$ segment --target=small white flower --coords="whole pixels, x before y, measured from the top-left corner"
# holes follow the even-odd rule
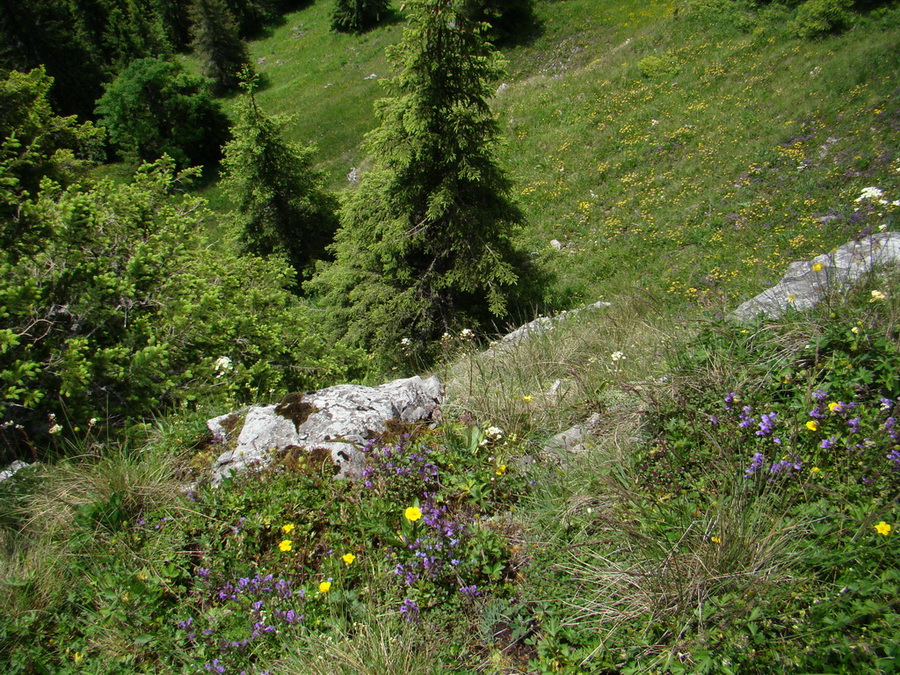
[[[461,330],[460,336],[462,339],[469,340],[474,338],[474,333],[470,328],[466,328]]]
[[[88,420],[88,427],[91,428],[95,426],[96,426],[98,420],[94,417],[93,417]]]
[[[627,358],[622,351],[616,351],[611,354],[611,359],[615,364]]]
[[[880,199],[884,193],[883,189],[873,186],[863,188],[859,197],[854,201],[859,202],[867,200],[873,200]]]
[[[233,370],[233,362],[229,357],[225,356],[220,356],[216,361],[214,367],[215,371],[221,376],[224,372]]]
[[[48,433],[55,435],[59,434],[62,432],[63,428],[60,424],[55,424],[49,428]]]
[[[486,436],[492,439],[496,440],[502,438],[503,434],[503,430],[495,426],[487,427],[484,432]]]
[[[406,348],[411,347],[412,343],[411,339],[409,337],[405,337],[401,339],[400,343],[402,347]]]

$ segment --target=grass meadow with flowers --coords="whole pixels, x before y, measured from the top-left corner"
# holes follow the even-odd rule
[[[819,307],[742,325],[724,318],[739,302],[775,282],[790,260],[809,259],[853,238],[897,227],[900,190],[900,6],[875,2],[848,16],[846,2],[812,0],[806,5],[715,0],[659,1],[535,0],[541,33],[505,49],[508,77],[493,103],[507,135],[504,157],[528,223],[515,235],[556,278],[548,301],[557,311],[608,300],[522,342],[488,350],[489,335],[446,336],[438,370],[448,392],[441,425],[434,428],[396,425],[362,447],[367,461],[360,481],[335,480],[328,455],[283,451],[269,467],[209,486],[208,469],[218,451],[205,433],[204,419],[226,412],[236,365],[212,353],[215,405],[184,408],[113,437],[101,420],[85,420],[73,442],[49,430],[58,459],[25,469],[0,484],[0,671],[7,673],[347,674],[888,673],[900,671],[900,282],[897,270],[876,270],[853,289],[832,289]],[[384,46],[398,37],[398,23],[356,37],[329,33],[327,3],[316,1],[249,48],[268,84],[257,97],[265,111],[308,110],[287,128],[296,139],[313,140],[335,188],[351,165],[366,168],[357,143],[370,124]],[[578,453],[554,448],[547,439],[588,419],[590,428]],[[844,17],[833,33],[815,27],[828,16]],[[226,206],[215,186],[204,191],[215,209]],[[346,125],[328,124],[336,105],[346,113]]]

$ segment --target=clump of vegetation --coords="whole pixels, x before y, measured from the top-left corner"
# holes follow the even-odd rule
[[[390,0],[336,0],[331,19],[331,25],[334,30],[343,32],[360,33],[376,25],[390,13]]]
[[[325,257],[325,248],[330,243],[337,226],[337,201],[323,190],[321,173],[313,168],[314,149],[285,141],[282,135],[286,121],[267,117],[259,107],[255,95],[256,80],[247,80],[247,92],[238,105],[238,120],[233,129],[234,138],[224,147],[225,187],[237,209],[245,249],[255,254],[265,256],[277,253],[285,255],[301,279],[310,275],[314,262]]]
[[[110,140],[128,157],[154,162],[164,155],[169,155],[180,168],[216,162],[221,156],[221,146],[229,138],[228,123],[219,103],[213,100],[200,79],[188,75],[180,65],[157,57],[134,60],[107,88],[104,94],[98,101],[96,111],[102,125],[108,130]]]
[[[451,0],[431,0],[412,3],[415,13],[400,45],[390,52],[400,72],[391,82],[393,97],[378,103],[381,126],[369,135],[367,143],[375,165],[363,176],[359,187],[348,194],[341,208],[341,225],[333,248],[335,259],[308,286],[321,295],[335,330],[348,344],[362,346],[376,353],[384,363],[391,365],[403,340],[424,360],[433,359],[433,346],[442,334],[487,326],[506,317],[529,285],[537,285],[538,274],[531,275],[524,256],[512,244],[510,236],[523,217],[510,196],[511,185],[495,157],[500,128],[488,104],[491,83],[499,74],[497,55],[483,38],[479,28]]]

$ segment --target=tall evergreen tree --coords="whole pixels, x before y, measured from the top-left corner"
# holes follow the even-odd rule
[[[332,27],[335,31],[360,33],[372,27],[388,15],[389,9],[389,0],[337,0],[332,15]]]
[[[337,226],[337,201],[322,190],[322,175],[313,168],[314,149],[285,141],[282,135],[284,121],[268,117],[260,110],[254,94],[255,80],[248,75],[247,94],[239,101],[238,120],[233,130],[234,138],[224,147],[225,188],[237,205],[242,229],[242,238],[248,250],[261,255],[284,253],[301,278],[309,275],[315,260],[322,258]]]
[[[481,35],[482,24],[473,22],[457,0],[412,0],[408,4],[414,11],[401,43],[388,53],[400,71],[389,83],[394,96],[377,104],[381,125],[366,138],[374,165],[343,205],[340,228],[333,248],[336,260],[315,278],[309,288],[321,294],[336,328],[348,343],[363,345],[389,360],[405,337],[427,358],[429,345],[443,334],[466,328],[486,328],[507,316],[512,303],[520,299],[525,260],[510,243],[510,233],[524,218],[510,197],[510,182],[496,161],[499,127],[487,103],[500,72],[498,57]]]
[[[204,74],[212,80],[217,94],[235,90],[240,82],[240,75],[244,66],[250,61],[246,45],[239,35],[234,18],[224,0],[195,0],[193,7],[194,35],[194,45],[204,61]]]

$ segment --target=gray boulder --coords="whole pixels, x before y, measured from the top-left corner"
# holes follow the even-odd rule
[[[15,460],[4,469],[5,470],[0,471],[0,483],[14,476],[19,471],[33,465],[19,460]]]
[[[878,234],[842,245],[833,252],[821,255],[811,260],[792,263],[779,283],[740,305],[731,316],[738,321],[748,321],[762,315],[768,318],[778,318],[790,309],[804,310],[809,309],[829,294],[840,291],[858,280],[875,266],[900,264],[900,233],[890,232]]]
[[[298,394],[289,395],[278,405],[254,406],[247,409],[242,421],[238,412],[208,420],[207,425],[216,442],[234,446],[219,455],[213,467],[212,482],[216,486],[226,477],[251,467],[262,468],[270,462],[272,451],[298,447],[308,450],[323,449],[329,451],[336,466],[337,477],[357,477],[362,470],[364,459],[360,447],[368,439],[386,430],[389,420],[410,424],[429,423],[437,419],[443,398],[442,385],[436,376],[426,379],[415,377],[397,380],[375,387],[367,387],[356,385],[338,385],[304,395]]]

